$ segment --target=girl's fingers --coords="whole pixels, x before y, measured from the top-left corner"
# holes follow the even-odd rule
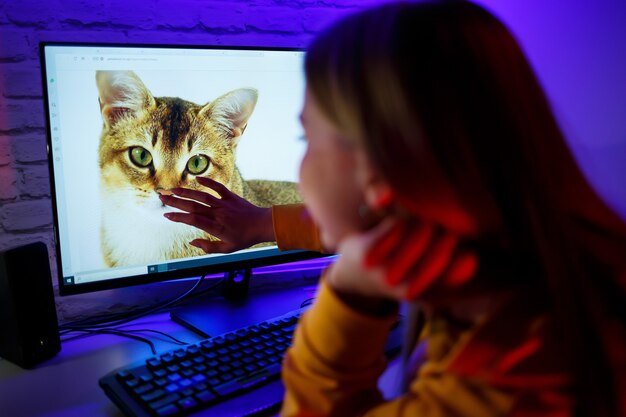
[[[429,246],[426,252],[415,265],[414,269],[407,273],[407,279],[408,289],[406,295],[407,299],[413,299],[418,297],[436,281],[446,270],[453,257],[455,249],[458,243],[458,238],[451,234],[445,233],[434,241]]]
[[[380,228],[378,237],[374,236],[373,241],[369,246],[364,258],[363,262],[364,268],[371,268],[385,264],[389,255],[398,249],[398,245],[403,241],[404,233],[406,225],[402,222],[398,221],[389,222],[376,227]]]
[[[207,177],[196,177],[196,180],[202,185],[209,188],[218,193],[221,198],[228,198],[232,193],[226,186],[219,182]]]
[[[193,246],[202,249],[206,253],[227,253],[232,252],[232,248],[230,247],[228,243],[220,241],[212,241],[204,239],[196,239],[188,243]]]
[[[428,250],[433,241],[435,233],[435,229],[434,225],[427,223],[421,223],[416,225],[406,238],[402,243],[402,248],[396,247],[394,252],[388,261],[388,265],[385,280],[390,285],[397,285],[409,276],[411,271],[415,269],[416,264],[418,265],[424,262],[424,255]]]
[[[186,188],[174,188],[170,190],[174,195],[190,200],[194,200],[202,203],[209,206],[214,206],[219,203],[220,199],[212,195],[202,191],[188,189]]]
[[[444,274],[443,284],[450,288],[455,288],[465,284],[476,274],[479,264],[479,257],[472,251],[467,250],[455,253],[453,258],[449,265],[447,270]]]
[[[208,209],[206,205],[198,203],[192,200],[177,198],[172,196],[160,195],[159,197],[162,203],[168,206],[172,207],[177,208],[186,212],[192,213],[196,213],[205,211]]]
[[[210,234],[219,238],[223,229],[220,225],[212,221],[207,217],[201,215],[195,214],[181,213],[172,212],[166,213],[163,216],[170,220],[179,223],[183,223],[200,229]]]

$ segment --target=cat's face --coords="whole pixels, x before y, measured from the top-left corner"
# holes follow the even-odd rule
[[[208,176],[224,184],[235,192],[239,192],[232,180],[237,175],[235,165],[235,150],[239,139],[256,104],[257,92],[252,89],[242,89],[231,91],[205,105],[198,105],[178,98],[164,97],[153,97],[136,74],[130,71],[98,71],[96,76],[99,92],[100,106],[104,124],[100,140],[99,161],[104,196],[110,193],[111,198],[128,199],[127,203],[135,207],[153,208],[160,211],[171,210],[162,205],[158,197],[157,190],[177,187],[200,188],[195,176]]]

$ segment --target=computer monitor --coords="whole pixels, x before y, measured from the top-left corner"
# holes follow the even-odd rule
[[[322,256],[317,252],[297,251],[282,252],[273,244],[250,248],[229,254],[207,254],[187,243],[196,238],[206,237],[200,229],[167,220],[162,214],[175,210],[161,204],[156,190],[177,187],[200,187],[195,178],[199,176],[213,177],[260,206],[298,202],[297,171],[304,149],[298,117],[304,92],[303,51],[289,48],[158,45],[132,45],[57,43],[41,43],[41,57],[47,124],[47,132],[60,294],[66,295],[287,262]]]

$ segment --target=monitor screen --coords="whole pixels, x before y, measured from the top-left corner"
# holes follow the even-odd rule
[[[280,252],[274,243],[257,246],[229,254],[206,254],[188,243],[195,238],[207,238],[205,232],[187,225],[168,221],[162,214],[176,210],[160,203],[157,190],[178,187],[203,189],[194,178],[204,175],[215,179],[259,206],[298,202],[297,178],[299,165],[305,146],[298,118],[304,94],[303,51],[277,48],[80,44],[42,43],[41,53],[45,101],[60,294],[69,294],[279,263],[320,256],[316,253],[301,251]]]

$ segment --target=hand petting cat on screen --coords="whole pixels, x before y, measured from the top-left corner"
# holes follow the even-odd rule
[[[166,205],[182,210],[184,212],[171,212],[163,214],[167,219],[196,227],[220,239],[216,241],[204,239],[194,239],[190,244],[201,249],[206,253],[228,253],[247,248],[256,244],[275,240],[272,224],[272,217],[271,208],[258,207],[231,191],[222,184],[207,177],[197,177],[197,181],[214,192],[217,196],[206,192],[182,188],[175,188],[165,191],[161,191],[160,199]]]

